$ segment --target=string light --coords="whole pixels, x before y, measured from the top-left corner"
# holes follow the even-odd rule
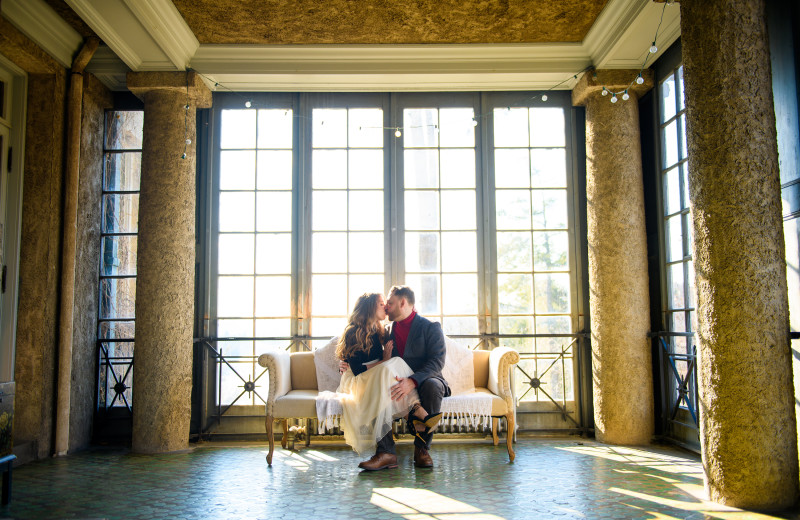
[[[649,50],[650,54],[654,54],[658,51],[658,47],[656,45],[655,41],[654,41],[651,46]]]
[[[191,141],[188,135],[188,119],[190,106],[189,87],[189,69],[186,72],[186,104],[184,105],[185,115],[184,121],[185,125],[184,132],[185,141],[184,142],[184,149],[181,158],[185,160],[187,156],[187,149],[189,144],[191,144]]]
[[[630,96],[629,95],[626,89],[623,95],[622,94],[622,99],[624,100],[628,100]]]
[[[637,77],[635,81],[636,81],[636,83],[640,85],[644,83],[644,79],[642,76],[641,72],[640,72]]]
[[[545,94],[544,93],[541,97],[541,100],[545,102],[548,100],[548,96]]]
[[[397,128],[396,129],[394,134],[397,138],[401,137],[402,133],[399,127]]]
[[[245,107],[247,108],[251,108],[252,104],[253,103],[249,100],[248,99],[245,103]]]

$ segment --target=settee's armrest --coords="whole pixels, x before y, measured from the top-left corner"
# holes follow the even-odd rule
[[[290,370],[291,364],[290,354],[284,351],[276,351],[263,354],[258,358],[259,365],[268,369],[269,383],[269,390],[266,408],[266,412],[268,416],[272,416],[274,404],[276,398],[287,394],[291,389],[291,374]]]
[[[517,407],[514,402],[512,370],[514,365],[518,363],[520,359],[519,353],[508,347],[499,347],[492,350],[489,357],[489,369],[488,390],[505,400],[509,410],[513,410]]]

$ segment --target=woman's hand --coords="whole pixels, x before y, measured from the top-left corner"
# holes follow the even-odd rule
[[[383,361],[388,361],[392,356],[394,346],[393,344],[393,340],[390,340],[384,345],[383,350]]]

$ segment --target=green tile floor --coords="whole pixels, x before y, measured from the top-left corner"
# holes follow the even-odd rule
[[[517,459],[509,465],[504,445],[494,446],[487,442],[439,441],[432,451],[436,467],[428,470],[415,469],[411,462],[413,447],[405,442],[398,445],[399,469],[364,473],[356,467],[361,458],[341,443],[316,443],[293,452],[277,448],[272,468],[267,466],[265,445],[201,443],[186,452],[151,456],[134,455],[122,449],[98,448],[64,457],[30,463],[14,469],[12,504],[0,508],[0,519],[335,519],[478,520],[572,518],[607,519],[631,518],[688,519],[800,518],[796,510],[773,516],[723,507],[703,499],[702,467],[696,455],[666,445],[643,448],[613,447],[577,437],[520,439],[516,445]]]

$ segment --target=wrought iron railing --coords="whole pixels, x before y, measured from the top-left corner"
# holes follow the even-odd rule
[[[650,332],[648,336],[658,342],[659,365],[662,369],[661,385],[662,407],[662,419],[665,433],[671,433],[673,425],[680,425],[695,431],[699,431],[696,345],[694,341],[694,333],[688,332],[662,332]],[[686,338],[686,345],[684,351],[677,351],[670,338]],[[688,423],[678,416],[681,409],[686,409],[693,423]],[[686,363],[683,371],[678,368],[678,363]]]
[[[125,408],[130,414],[132,410],[131,393],[132,383],[131,372],[133,368],[134,359],[133,355],[116,355],[109,352],[108,344],[133,343],[134,339],[101,339],[97,340],[99,360],[98,383],[98,395],[97,404],[98,412],[103,412],[113,409],[120,409]]]

